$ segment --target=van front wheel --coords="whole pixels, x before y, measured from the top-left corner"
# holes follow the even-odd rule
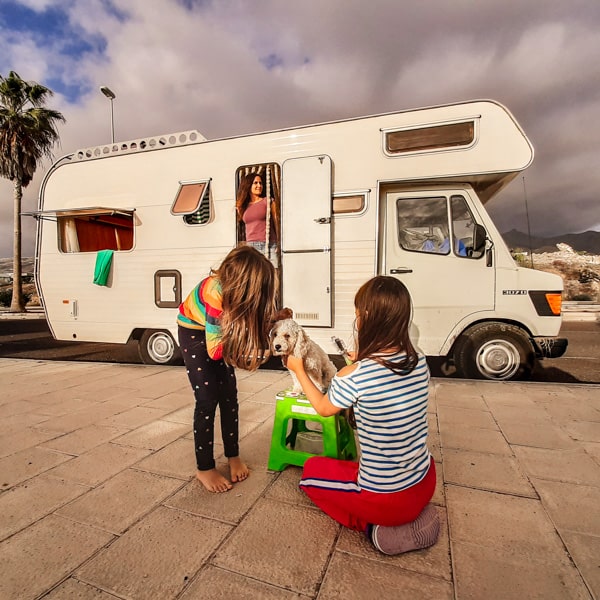
[[[138,346],[140,358],[144,364],[150,364],[171,365],[180,363],[180,354],[179,349],[169,332],[162,330],[145,330],[141,335]]]
[[[505,380],[523,380],[529,378],[533,370],[535,359],[535,354],[533,346],[527,334],[520,328],[509,324],[498,322],[490,322],[477,325],[466,331],[458,341],[453,356],[457,372],[460,377],[476,379]]]

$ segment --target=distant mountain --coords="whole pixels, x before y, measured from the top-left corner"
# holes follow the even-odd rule
[[[600,232],[596,231],[588,231],[581,233],[564,234],[559,236],[551,237],[542,237],[532,236],[530,241],[528,234],[513,230],[502,234],[503,239],[510,249],[516,249],[518,248],[529,251],[531,247],[534,253],[549,252],[558,251],[556,243],[565,243],[572,247],[575,251],[583,251],[593,255],[600,255]]]

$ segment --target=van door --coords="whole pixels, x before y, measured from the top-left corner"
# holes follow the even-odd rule
[[[331,160],[329,156],[319,156],[288,159],[282,165],[281,220],[282,305],[293,309],[295,320],[306,326],[332,326],[331,234]]]
[[[487,265],[485,246],[474,248],[475,216],[469,205],[470,198],[465,190],[437,190],[425,192],[386,192],[384,197],[385,211],[385,273],[397,277],[406,285],[412,296],[414,311],[415,340],[425,354],[433,356],[447,353],[450,343],[449,335],[457,324],[474,313],[493,310],[495,299],[495,271],[493,264]]]

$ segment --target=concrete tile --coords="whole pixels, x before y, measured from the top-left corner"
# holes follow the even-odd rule
[[[35,410],[36,413],[48,415],[48,417],[59,416],[75,413],[81,410],[84,410],[97,404],[95,401],[89,399],[70,397],[51,404],[45,404],[38,406]]]
[[[137,463],[134,468],[172,477],[187,480],[194,476],[196,469],[193,440],[181,438],[169,444],[160,450]]]
[[[316,595],[320,582],[320,574],[325,568],[340,525],[319,511],[266,499],[260,499],[223,545],[215,553],[212,564],[277,586],[308,595]]]
[[[167,409],[153,408],[142,406],[134,406],[133,408],[124,411],[101,420],[97,424],[101,426],[106,426],[119,427],[128,430],[132,430],[152,422],[160,418],[166,414]]]
[[[600,537],[567,531],[563,531],[561,535],[575,564],[592,593],[595,598],[600,598]]]
[[[237,384],[238,392],[255,394],[268,387],[272,382],[257,378],[248,378],[240,379],[237,375],[237,370],[236,372]],[[285,389],[285,384],[283,389]]]
[[[241,441],[240,446],[240,452],[242,457],[251,469],[257,471],[261,470],[266,471],[268,463],[273,425],[272,421],[267,421],[257,427],[252,431],[252,435],[245,436]]]
[[[452,407],[484,411],[489,411],[489,410],[481,394],[474,391],[470,393],[460,393],[456,390],[447,388],[443,391],[441,391],[436,394],[436,400],[439,411],[439,406],[448,406]]]
[[[268,421],[272,422],[275,412],[275,404],[269,404],[248,400],[240,405],[239,412],[240,420],[261,423]]]
[[[584,449],[586,453],[594,459],[596,463],[600,465],[600,443],[585,443],[585,442],[579,445]]]
[[[0,544],[0,562],[3,574],[0,578],[0,598],[11,599],[27,599],[37,597],[58,583],[72,571],[93,555],[114,537],[109,533],[53,515],[50,515]]]
[[[178,595],[232,529],[229,525],[164,507],[159,507],[77,571],[76,576],[83,581],[124,598],[153,599],[167,600]]]
[[[76,456],[80,455],[101,444],[109,441],[125,433],[126,429],[114,427],[104,427],[96,425],[89,425],[71,433],[60,436],[39,445],[40,447],[52,449],[61,452]]]
[[[166,498],[178,489],[182,485],[182,481],[131,469],[119,473],[99,487],[91,491],[56,511],[57,514],[116,533],[122,532]]]
[[[48,416],[36,413],[29,412],[21,414],[4,417],[0,420],[0,435],[4,436],[7,435],[25,430],[31,426],[36,425],[48,419]]]
[[[194,405],[194,399],[192,390],[187,388],[179,392],[172,392],[153,400],[145,402],[143,406],[168,410],[170,412],[175,411],[181,408]]]
[[[115,600],[115,596],[105,592],[93,586],[87,584],[74,578],[69,578],[51,591],[48,595],[44,596],[44,600]]]
[[[569,421],[564,426],[565,429],[573,439],[588,442],[600,443],[600,422],[588,421]]]
[[[530,424],[534,426],[552,424],[550,417],[544,407],[536,405],[530,402],[524,403],[518,406],[511,406],[497,405],[492,408],[492,413],[498,424],[502,426],[505,423],[515,422],[523,424]]]
[[[88,491],[88,487],[82,486],[69,482],[39,476],[30,480],[25,484],[17,486],[0,494],[0,540],[6,538],[54,511],[56,509]]]
[[[306,600],[306,596],[274,586],[218,568],[209,565],[201,571],[199,575],[182,595],[179,600],[195,600],[206,598],[213,600],[258,600]]]
[[[445,495],[445,488],[443,476],[443,470],[442,463],[435,462],[436,472],[436,485],[434,493],[431,499],[431,502],[439,506],[445,506],[446,502]]]
[[[17,400],[0,405],[0,419],[30,412],[35,411],[40,408],[36,403],[25,400]]]
[[[528,475],[536,478],[580,484],[585,484],[600,487],[600,466],[582,449],[555,450],[513,446],[513,450],[523,469]]]
[[[252,472],[247,479],[234,485],[233,489],[223,494],[215,494],[207,491],[195,478],[176,494],[165,502],[165,505],[180,509],[189,513],[211,518],[230,523],[238,523],[263,494],[273,481],[274,476],[261,471]],[[223,465],[219,465],[219,470],[229,479],[229,472]]]
[[[59,478],[90,486],[94,486],[108,479],[120,471],[134,464],[149,454],[148,450],[123,446],[112,443],[106,443],[92,449],[88,452],[48,472],[50,476]]]
[[[343,527],[334,550],[357,556],[355,557],[383,562],[408,571],[413,571],[436,578],[442,578],[451,583],[452,575],[450,557],[448,529],[446,511],[442,508],[436,507],[440,520],[441,525],[439,538],[436,544],[429,548],[394,556],[387,556],[379,552],[362,532],[356,532]]]
[[[508,456],[512,455],[511,449],[504,437],[499,431],[471,427],[455,424],[455,425],[443,428],[442,432],[440,433],[441,443],[444,450],[449,449],[469,450],[471,451]]]
[[[442,463],[441,440],[440,433],[432,432],[429,429],[427,441],[427,445],[435,461],[435,462]]]
[[[599,410],[577,397],[572,399],[562,398],[558,401],[544,405],[546,411],[552,419],[561,424],[571,421],[585,421],[600,422],[600,410]]]
[[[2,489],[6,489],[51,469],[56,466],[71,459],[68,455],[63,454],[40,448],[28,448],[9,456],[0,459],[0,483]]]
[[[265,498],[298,505],[310,507],[314,506],[310,499],[299,489],[298,485],[302,475],[302,467],[289,466],[283,471],[274,476],[274,481],[265,494]]]
[[[195,407],[193,403],[191,405],[180,408],[167,414],[162,417],[163,420],[176,423],[186,424],[191,427],[193,420],[194,411]],[[215,420],[218,422],[218,419]]]
[[[172,423],[162,420],[157,420],[138,428],[114,440],[115,444],[145,448],[151,450],[157,450],[163,447],[182,436],[189,431],[189,425]]]
[[[539,494],[542,502],[559,531],[566,530],[600,536],[600,488],[586,485],[574,485],[570,483],[555,482],[532,478],[532,483]]]
[[[535,423],[521,422],[514,420],[499,422],[501,432],[511,445],[528,446],[533,447],[553,449],[572,449],[577,447],[575,442],[560,428],[547,419],[542,422]]]
[[[0,465],[2,465],[3,457],[7,457],[13,455],[31,448],[56,437],[61,434],[54,432],[42,431],[33,427],[28,427],[23,429],[18,429],[7,435],[0,436]]]
[[[455,424],[477,428],[481,428],[493,430],[497,430],[498,428],[490,412],[486,411],[471,409],[460,408],[449,406],[440,405],[438,408],[438,417],[440,432],[443,432],[445,428],[454,426]]]
[[[456,597],[462,600],[509,600],[538,599],[542,600],[567,598],[571,600],[589,600],[590,596],[577,570],[569,563],[549,561],[528,561],[517,555],[500,552],[496,549],[462,542],[453,542],[453,551],[456,585]]]
[[[380,600],[397,600],[402,597],[414,600],[429,600],[433,598],[437,600],[452,600],[454,597],[451,583],[440,578],[431,577],[400,568],[395,564],[389,564],[376,560],[360,559],[354,556],[336,552],[329,565],[319,593],[319,600],[331,600],[343,598],[376,598]]]
[[[522,473],[516,460],[510,456],[449,449],[444,449],[444,481],[468,487],[531,497],[537,497],[536,493]]]
[[[571,564],[562,543],[541,502],[537,500],[447,485],[446,495],[449,525],[452,542],[463,542],[469,544],[473,542],[507,556],[519,556],[522,561]]]

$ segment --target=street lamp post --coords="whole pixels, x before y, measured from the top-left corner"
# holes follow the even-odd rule
[[[113,102],[116,97],[114,93],[111,89],[106,86],[100,86],[100,90],[104,96],[105,96],[110,100],[111,114],[111,143],[114,143],[115,140],[114,135],[114,117]]]

